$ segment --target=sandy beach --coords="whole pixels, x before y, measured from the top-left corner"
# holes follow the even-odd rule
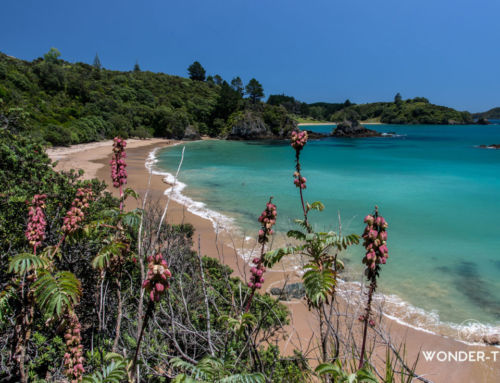
[[[378,325],[389,333],[394,344],[406,342],[407,360],[413,361],[419,356],[417,372],[429,380],[437,383],[444,382],[500,382],[500,348],[489,346],[471,346],[455,340],[406,326],[384,317]],[[219,259],[233,269],[235,274],[243,278],[248,274],[248,268],[235,249],[242,247],[237,239],[229,233],[215,231],[211,221],[190,213],[186,207],[171,200],[167,216],[168,223],[190,222],[196,228],[195,241],[199,238],[202,253]],[[57,163],[56,170],[82,169],[85,171],[84,178],[97,178],[109,184],[110,178],[108,165],[111,154],[112,140],[95,143],[77,145],[67,148],[52,148],[47,150],[48,155]],[[291,314],[291,323],[286,329],[286,335],[281,343],[282,353],[286,355],[292,354],[294,349],[306,350],[315,346],[310,344],[311,337],[317,332],[316,323],[303,301],[286,302]],[[128,185],[142,196],[145,194],[149,175],[144,163],[150,152],[156,148],[174,144],[174,140],[151,139],[147,140],[128,140],[127,157]],[[291,282],[298,280],[299,276],[292,272],[287,272],[279,265],[266,274],[264,289],[277,285],[281,286],[286,279]],[[469,354],[467,361],[438,361],[435,357],[432,362],[426,360],[420,351],[450,352],[463,351]],[[166,202],[164,192],[167,187],[162,176],[152,175],[149,198]],[[386,346],[381,344],[375,348],[375,365],[382,365],[385,358]],[[355,315],[360,306],[345,308],[345,312]],[[484,360],[480,360],[480,355],[484,355]],[[472,361],[471,354],[476,360]],[[129,208],[136,207],[129,204]]]

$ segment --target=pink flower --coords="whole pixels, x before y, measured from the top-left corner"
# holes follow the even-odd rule
[[[308,138],[307,132],[305,131],[293,131],[291,134],[291,146],[298,152],[303,149],[303,148],[307,142]]]
[[[119,137],[115,137],[113,144],[113,157],[110,162],[111,168],[111,177],[113,182],[113,186],[117,188],[127,183],[127,179],[126,164],[125,160],[126,156],[125,149],[126,145],[126,141]]]
[[[29,210],[28,215],[28,222],[27,229],[25,235],[33,249],[36,255],[36,248],[41,245],[43,241],[46,237],[45,232],[46,226],[47,224],[45,215],[43,210],[45,207],[46,194],[38,194],[33,197]]]
[[[368,225],[372,225],[374,221],[374,217],[372,215],[368,215],[364,218],[364,222],[368,224]]]
[[[384,218],[378,215],[378,208],[376,208],[375,215],[367,215],[363,221],[367,224],[363,235],[364,241],[363,245],[367,251],[363,259],[363,263],[367,265],[369,271],[375,271],[378,265],[386,263],[388,256],[388,248],[386,244],[387,238],[387,234],[386,229],[388,225]]]
[[[66,233],[71,233],[77,230],[79,226],[79,223],[83,221],[85,216],[83,211],[89,207],[89,202],[93,196],[93,191],[89,188],[79,188],[76,194],[76,198],[73,200],[71,208],[67,212],[65,218],[63,219],[63,223],[62,230]]]
[[[158,302],[163,294],[165,293],[165,290],[169,288],[169,283],[168,281],[171,277],[171,273],[167,266],[167,262],[165,261],[162,254],[160,252],[154,256],[148,256],[148,269],[147,274],[142,286],[149,294],[151,301]]]
[[[80,336],[81,326],[78,318],[75,313],[70,313],[67,318],[68,326],[64,338],[66,341],[66,345],[67,351],[64,356],[65,375],[73,382],[81,382],[84,371],[83,360],[84,362],[83,353],[83,347],[81,344],[81,334]]]
[[[262,224],[259,233],[258,242],[263,245],[262,249],[264,249],[264,245],[268,242],[269,238],[274,232],[272,228],[276,222],[277,212],[276,205],[272,203],[272,196],[258,220]],[[261,288],[264,281],[263,275],[266,270],[263,264],[263,258],[254,258],[253,260],[254,266],[250,268],[250,272],[252,275],[248,283],[248,287],[252,289],[257,289]]]

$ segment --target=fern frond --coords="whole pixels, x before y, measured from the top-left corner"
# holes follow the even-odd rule
[[[247,374],[237,374],[226,377],[217,381],[219,383],[265,383],[265,376],[261,373],[251,373]]]
[[[34,270],[40,269],[44,269],[48,267],[49,263],[48,259],[42,256],[38,256],[30,253],[20,253],[15,256],[11,259],[9,266],[9,272],[13,272],[19,275],[23,275],[28,272]]]
[[[191,379],[198,380],[206,381],[211,378],[210,371],[207,375],[207,370],[209,370],[207,365],[203,363],[204,359],[197,364],[199,365],[195,365],[189,362],[187,362],[179,358],[173,358],[171,361],[172,367],[176,368],[180,370],[188,373]],[[182,380],[185,381],[187,380]]]
[[[315,265],[310,264],[305,266],[308,270],[303,274],[303,279],[307,297],[316,305],[323,301],[325,301],[332,291],[336,283],[335,274],[332,270],[328,268],[321,270]]]
[[[271,267],[282,259],[284,256],[293,254],[300,250],[302,247],[300,246],[298,247],[286,247],[267,252],[264,256],[264,265],[267,267]]]
[[[112,258],[119,255],[122,250],[126,248],[126,245],[120,242],[113,242],[106,245],[101,249],[92,262],[92,265],[94,268],[103,269],[108,267]]]
[[[81,288],[80,281],[71,272],[63,271],[52,275],[49,273],[44,273],[33,285],[37,302],[44,313],[50,317],[58,317],[65,312],[70,309],[73,305],[77,303],[81,293]]]
[[[131,229],[133,230],[137,230],[139,226],[141,217],[140,213],[133,211],[122,214],[121,218],[123,223]]]
[[[107,366],[103,367],[101,371],[95,371],[92,375],[84,377],[83,380],[84,383],[120,383],[126,379],[127,375],[126,366],[126,362],[122,356],[118,354],[114,353],[107,353],[104,359],[105,361],[112,360]]]

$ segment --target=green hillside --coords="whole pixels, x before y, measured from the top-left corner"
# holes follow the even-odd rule
[[[0,126],[7,126],[15,133],[28,134],[32,137],[56,145],[67,145],[104,139],[119,135],[123,137],[157,137],[182,138],[187,127],[191,126],[196,133],[214,136],[226,135],[231,128],[230,124],[245,110],[251,110],[247,115],[261,119],[272,133],[284,130],[283,121],[288,122],[285,108],[260,103],[262,87],[255,79],[252,83],[255,94],[250,98],[243,98],[242,80],[230,85],[219,76],[208,76],[205,82],[205,71],[197,80],[164,74],[141,71],[137,64],[133,71],[125,72],[102,69],[98,60],[94,65],[83,63],[70,63],[59,58],[58,50],[52,49],[42,57],[31,62],[20,60],[0,53]]]
[[[400,99],[394,102],[381,102],[365,104],[353,105],[343,108],[331,115],[330,121],[357,120],[365,121],[368,120],[375,120],[383,123],[392,124],[463,124],[472,123],[472,115],[468,112],[461,112],[447,107],[431,104],[426,98],[418,97],[417,98],[405,100]]]
[[[495,107],[497,108],[493,108],[485,112],[480,113],[476,113],[472,114],[473,117],[478,119],[482,118],[487,119],[500,119],[500,107]]]
[[[463,124],[472,123],[472,117],[469,112],[461,112],[447,107],[431,104],[426,98],[419,97],[406,100],[401,99],[394,102],[382,102],[354,105],[343,108],[330,116],[331,121],[342,121],[346,119],[363,121],[370,120],[390,124]]]

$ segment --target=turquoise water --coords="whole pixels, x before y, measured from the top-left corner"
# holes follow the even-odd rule
[[[382,272],[380,288],[384,293],[394,294],[415,306],[437,314],[441,321],[457,323],[471,319],[494,325],[500,324],[500,150],[478,149],[476,145],[500,143],[500,125],[477,126],[390,126],[379,125],[372,128],[385,132],[395,132],[400,136],[363,139],[339,139],[331,138],[308,142],[302,154],[303,175],[307,177],[306,201],[322,200],[326,207],[324,212],[310,215],[317,229],[337,229],[338,213],[342,214],[342,231],[362,234],[363,218],[378,204],[380,212],[389,222],[389,241],[390,257]],[[185,157],[179,180],[188,185],[181,193],[195,200],[204,202],[207,207],[233,217],[247,235],[254,235],[258,229],[257,219],[270,195],[274,195],[279,214],[277,229],[283,232],[294,226],[293,219],[301,215],[298,192],[293,183],[294,153],[288,142],[252,142],[205,141],[186,144]],[[181,145],[159,151],[157,167],[172,172],[176,169],[180,154]],[[348,256],[348,267],[361,273],[362,246],[358,246]],[[332,127],[316,127],[320,131],[329,131]]]

